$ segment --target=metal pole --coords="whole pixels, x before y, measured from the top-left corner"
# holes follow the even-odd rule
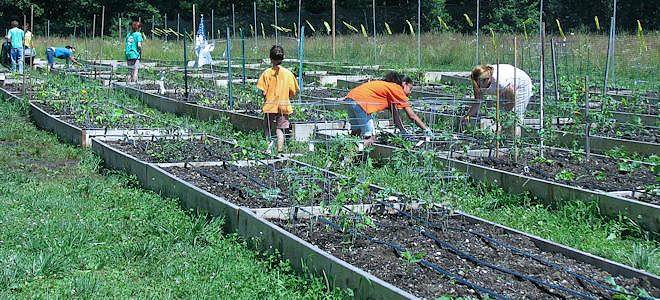
[[[612,42],[611,51],[612,53],[611,58],[611,80],[614,84],[615,83],[616,69],[615,67],[616,63],[615,48],[616,42],[616,22],[617,4],[617,0],[614,0],[613,9],[612,30],[612,35],[611,44]]]
[[[186,101],[190,100],[189,99],[189,95],[188,76],[188,71],[187,64],[188,66],[187,49],[187,38],[185,35],[183,39],[184,57],[184,84],[185,88],[184,95]]]
[[[118,24],[118,29],[119,41],[122,42],[122,19],[120,16],[118,20],[119,21]]]
[[[50,38],[50,20],[47,20],[47,37]]]
[[[544,47],[545,23],[541,21],[540,40],[540,100],[540,153],[542,158],[544,155],[544,96],[544,92],[545,88],[544,81],[544,58],[545,52]]]
[[[299,85],[298,100],[302,102],[302,93],[304,85],[303,78],[304,72],[303,72],[304,50],[304,41],[305,37],[304,33],[305,27],[303,26],[299,28],[301,29],[300,33],[299,54],[298,52],[299,60],[299,64],[298,77]]]
[[[152,41],[154,39],[154,35],[155,23],[155,15],[152,15],[151,37]]]
[[[233,38],[237,37],[236,36],[236,29],[235,12],[235,4],[232,3],[232,20]]]
[[[177,13],[177,42],[179,41],[180,37],[180,15],[181,14]]]
[[[104,35],[104,27],[105,11],[105,6],[102,6],[102,10],[101,23],[101,33],[100,35],[102,39]]]
[[[275,44],[278,45],[279,45],[279,35],[277,27],[278,27],[278,15],[277,10],[278,12],[278,7],[277,0],[274,0],[274,13],[275,31]]]
[[[256,2],[253,2],[253,11],[254,23],[253,36],[255,45],[253,46],[256,48],[258,48],[257,41],[257,15]]]
[[[499,156],[499,149],[500,127],[500,89],[499,82],[500,68],[499,63],[500,65],[500,60],[498,56],[497,60],[496,81],[496,120],[495,137],[496,135],[495,142],[495,149],[496,147],[495,155],[497,159]]]
[[[373,29],[373,36],[374,56],[374,65],[376,64],[377,58],[377,51],[376,32],[376,1],[374,0],[372,2],[372,9]]]
[[[610,27],[610,31],[608,41],[608,47],[606,61],[605,74],[603,90],[603,95],[606,95],[608,91],[608,84],[610,72],[610,62],[612,53],[612,49],[611,49],[613,45],[612,41],[613,39],[614,21],[614,17],[611,18]]]
[[[242,69],[243,73],[242,80],[243,85],[247,84],[246,83],[246,64],[245,45],[245,41],[243,29],[240,29],[240,38],[241,42],[242,62]]]
[[[421,70],[421,0],[418,0],[417,22],[417,48],[418,72],[420,68]]]
[[[167,33],[168,29],[167,18],[167,14],[164,14],[164,26],[166,33],[164,36],[165,37],[165,41],[169,40],[168,39],[168,37],[169,33]]]
[[[559,87],[559,82],[557,76],[557,70],[556,55],[555,44],[554,39],[551,38],[551,48],[553,75],[554,83],[555,101],[559,101],[560,100]]]
[[[96,21],[96,14],[94,14],[93,17],[93,22],[92,35],[92,39],[96,38],[95,37]]]
[[[233,110],[234,108],[234,101],[232,91],[232,83],[233,79],[232,78],[231,57],[231,45],[230,30],[228,26],[226,29],[227,47],[226,45],[227,61],[228,85],[228,89],[229,103],[230,109]]]
[[[589,78],[587,75],[585,78],[585,147],[586,161],[590,161],[590,129],[589,108],[590,103],[589,94],[589,89],[588,82]]]
[[[301,21],[302,23],[301,16],[302,4],[302,0],[299,0],[298,3],[298,19],[297,32],[302,36],[301,30],[302,26]]]
[[[30,25],[29,29],[33,36],[34,36],[34,31],[33,27],[34,21],[34,5],[31,5],[31,12]],[[31,68],[34,68],[34,55],[33,58],[31,60]],[[32,46],[33,50],[33,54],[34,52],[34,45]],[[30,78],[32,78],[31,76]]]
[[[480,63],[480,0],[476,0],[476,60],[475,65],[479,65]]]
[[[214,21],[214,9],[212,9],[211,12],[211,39],[214,40],[215,40],[214,36],[215,32]],[[232,5],[233,7],[233,4]]]
[[[332,0],[332,45],[333,61],[336,57],[336,0]]]
[[[514,112],[515,108],[517,99],[517,74],[518,58],[517,37],[514,33],[514,91]],[[514,141],[518,137],[517,132],[519,118],[516,116],[514,120],[513,131],[513,135]],[[514,152],[514,159],[517,163],[518,157],[518,150],[517,143],[513,142]]]
[[[196,29],[197,31],[196,24],[196,19],[195,8],[195,4],[192,5],[192,6],[193,28],[192,27],[193,39],[196,35]]]

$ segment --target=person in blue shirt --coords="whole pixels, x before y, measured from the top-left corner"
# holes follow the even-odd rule
[[[15,21],[11,21],[11,28],[8,32],[5,38],[11,43],[10,55],[11,59],[11,68],[12,72],[15,72],[18,65],[18,71],[21,75],[23,72],[23,58],[24,36],[24,31],[18,27],[19,25],[18,21],[14,20]]]
[[[133,31],[126,36],[125,45],[125,54],[128,66],[132,69],[132,73],[128,75],[127,82],[137,82],[138,76],[138,72],[141,58],[143,37],[140,31],[142,24],[138,21],[134,21],[131,26]]]
[[[70,62],[81,65],[74,57],[73,55],[77,49],[75,47],[66,45],[66,47],[51,47],[47,48],[46,52],[46,56],[48,64],[49,71],[52,71],[54,64],[54,59],[57,58],[66,60],[67,64]]]

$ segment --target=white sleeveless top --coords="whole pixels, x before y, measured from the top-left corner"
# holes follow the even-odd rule
[[[531,78],[522,70],[508,64],[501,64],[497,65],[493,65],[492,78],[491,85],[487,88],[480,88],[480,91],[485,94],[495,95],[497,91],[497,85],[499,85],[500,93],[502,93],[511,86],[514,86],[514,77],[515,79],[515,85],[516,93],[524,94],[531,93],[532,83]],[[498,74],[500,79],[498,81]],[[498,73],[499,68],[499,74]]]

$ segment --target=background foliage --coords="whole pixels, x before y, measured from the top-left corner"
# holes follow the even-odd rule
[[[129,1],[107,0],[102,1],[86,0],[72,0],[64,2],[37,0],[0,0],[0,22],[7,25],[12,18],[21,21],[26,13],[29,22],[30,8],[34,3],[35,33],[44,32],[46,20],[50,20],[51,34],[72,34],[75,29],[79,34],[87,31],[90,35],[95,13],[97,17],[96,24],[97,36],[100,31],[102,6],[107,7],[104,33],[115,33],[119,16],[124,20],[141,18],[148,33],[153,19],[156,27],[163,27],[166,14],[169,27],[175,27],[177,13],[181,16],[181,27],[189,30],[191,26],[192,6],[195,2],[197,12],[205,14],[210,23],[209,15],[213,9],[216,30],[231,25],[232,4],[235,5],[237,27],[249,30],[253,20],[253,1],[257,4],[257,17],[260,23],[264,23],[266,34],[272,33],[274,0],[234,0],[164,1],[142,0]],[[598,16],[601,32],[609,28],[609,20],[612,14],[612,0],[577,1],[564,0],[544,0],[544,15],[549,32],[558,30],[554,19],[559,19],[565,31],[597,31],[594,18]],[[523,30],[523,22],[529,29],[538,25],[539,0],[480,0],[480,24],[486,33],[490,29],[507,32]],[[422,0],[422,30],[447,30],[465,32],[473,31],[476,21],[476,0]],[[417,1],[376,0],[376,30],[380,33],[385,31],[384,22],[388,23],[393,32],[409,31],[406,20],[410,21],[416,31]],[[618,3],[617,27],[621,30],[635,31],[637,18],[641,21],[645,30],[657,30],[660,13],[660,7],[651,1],[631,0]],[[337,31],[344,34],[350,30],[341,21],[345,21],[359,29],[363,23],[368,33],[373,33],[372,16],[372,0],[337,0]],[[319,30],[324,30],[323,21],[331,22],[331,0],[316,1],[304,0],[302,4],[302,17]],[[279,0],[279,26],[294,28],[293,23],[297,22],[298,0]],[[471,27],[463,15],[468,15],[473,23]],[[444,27],[439,18],[449,26]]]

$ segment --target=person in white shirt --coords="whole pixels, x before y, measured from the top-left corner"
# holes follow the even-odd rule
[[[508,64],[500,64],[498,65],[483,65],[477,66],[472,70],[471,77],[471,81],[473,86],[475,98],[478,102],[472,105],[463,120],[466,121],[475,116],[479,110],[483,95],[496,95],[498,84],[499,87],[501,106],[504,110],[509,111],[513,110],[517,115],[522,123],[527,105],[532,95],[532,81],[528,74],[522,70]]]

